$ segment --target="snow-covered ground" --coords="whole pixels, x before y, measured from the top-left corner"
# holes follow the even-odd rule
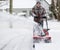
[[[34,41],[32,40],[32,35],[33,35],[33,21],[32,20],[34,19],[31,17],[28,19],[28,18],[24,18],[24,17],[18,17],[18,16],[15,16],[8,13],[8,14],[7,13],[2,13],[2,12],[0,12],[0,50],[32,50],[33,47],[32,46],[33,44],[32,43]],[[36,47],[35,50],[60,50],[59,46],[60,47],[60,41],[59,38],[60,38],[60,22],[57,22],[56,20],[50,20],[48,22],[49,29],[50,29],[49,32],[51,37],[52,37],[52,43],[42,43],[42,42],[41,43],[36,43],[35,45],[36,45]],[[12,28],[10,28],[10,25],[12,25]],[[46,26],[44,25],[44,28],[46,28]],[[45,23],[44,24],[45,24]]]
[[[32,32],[33,28],[33,25],[31,21],[26,19],[27,18],[15,16],[8,13],[2,12],[0,12],[0,50],[32,50],[33,48],[32,47],[33,39],[32,41],[33,30]],[[10,28],[10,24],[12,27],[13,28]]]
[[[50,36],[52,37],[52,42],[50,43],[36,43],[36,46],[35,50],[60,50],[59,46],[60,48],[60,38],[59,40],[60,36],[60,22],[58,22],[55,20],[50,20],[52,21],[48,21],[50,31],[49,29]]]

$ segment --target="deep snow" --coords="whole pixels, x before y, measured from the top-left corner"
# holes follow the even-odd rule
[[[5,12],[0,12],[0,50],[32,50],[33,48],[32,47],[33,39],[32,41],[33,30],[32,32],[33,28],[33,25],[31,21],[30,20],[26,20],[28,19],[24,17],[15,16]],[[10,28],[10,25],[12,25],[12,28]]]
[[[50,43],[39,43],[37,44],[36,42],[36,46],[35,50],[38,50],[36,49],[41,50],[60,50],[59,46],[60,48],[60,39],[59,41],[60,35],[60,22],[57,22],[57,20],[51,20],[49,21],[48,22],[50,31],[49,29],[50,36],[52,37],[52,42]]]
[[[27,17],[27,18],[20,16],[22,17],[12,15],[8,13],[9,14],[1,12],[0,13],[0,50],[33,50],[32,45],[33,45],[32,41],[33,42],[32,38],[33,30],[33,22],[34,24],[33,19],[32,17]],[[52,38],[52,42],[50,43],[44,43],[42,42],[34,44],[36,45],[36,46],[35,50],[60,50],[59,46],[60,48],[60,39],[59,41],[60,35],[60,22],[57,22],[57,20],[48,20],[48,25],[50,30],[49,31],[50,35]],[[11,25],[10,21],[11,23],[12,21],[12,28],[10,28],[10,23]],[[46,28],[45,24],[45,20],[44,23],[44,28]]]

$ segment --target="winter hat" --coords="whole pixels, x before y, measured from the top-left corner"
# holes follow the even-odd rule
[[[41,4],[41,2],[39,0],[35,3],[38,4],[38,3]]]
[[[35,4],[39,4],[37,3],[41,4],[39,1]]]

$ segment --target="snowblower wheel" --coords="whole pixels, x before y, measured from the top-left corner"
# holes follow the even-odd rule
[[[33,43],[33,48],[35,48],[35,45]]]
[[[45,37],[47,38],[43,41],[46,43],[51,43],[51,37]]]

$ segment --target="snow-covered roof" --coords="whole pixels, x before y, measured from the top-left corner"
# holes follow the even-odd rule
[[[51,4],[51,0],[45,0],[50,4]]]
[[[32,8],[36,3],[36,1],[34,0],[13,0],[13,8]],[[2,9],[9,8],[9,2],[10,1],[7,2],[8,4],[5,5],[4,3],[3,7],[2,5],[0,9],[4,8]]]
[[[36,3],[36,1],[34,0],[13,0],[13,8],[32,8]]]

